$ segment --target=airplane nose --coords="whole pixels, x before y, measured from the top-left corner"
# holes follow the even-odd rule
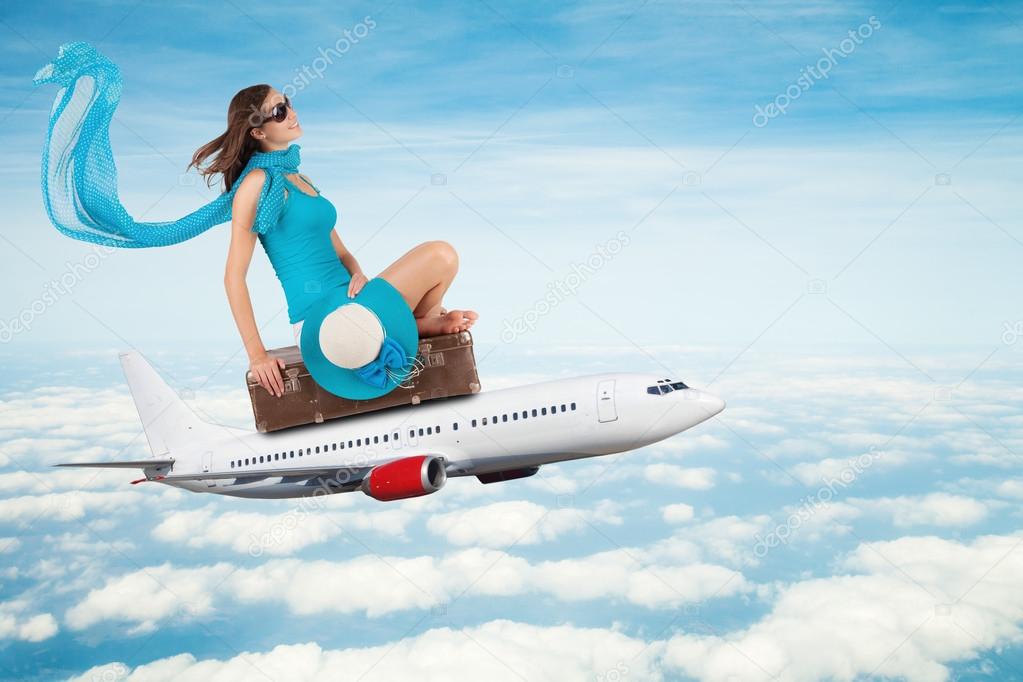
[[[726,405],[725,401],[718,397],[708,392],[700,390],[693,391],[701,409],[707,413],[707,420],[723,411]]]
[[[704,398],[709,405],[713,416],[718,414],[723,411],[726,406],[726,404],[724,400],[718,397],[708,393],[704,393]]]

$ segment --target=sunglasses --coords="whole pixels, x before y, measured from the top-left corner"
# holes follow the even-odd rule
[[[289,108],[293,109],[289,96],[285,96],[284,102],[275,105],[268,116],[263,117],[260,125],[264,125],[267,121],[272,120],[279,123],[284,121],[286,119]]]

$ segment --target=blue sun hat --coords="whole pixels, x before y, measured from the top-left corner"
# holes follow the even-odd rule
[[[347,287],[332,289],[312,305],[303,323],[300,334],[300,350],[305,364],[315,382],[330,393],[353,400],[368,400],[387,394],[401,383],[418,373],[418,329],[412,312],[401,293],[386,280],[377,277],[368,281],[354,298],[347,296]]]

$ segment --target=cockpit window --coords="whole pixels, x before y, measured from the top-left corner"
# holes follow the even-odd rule
[[[648,386],[646,390],[648,394],[655,395],[667,394],[675,390],[682,390],[690,388],[685,383],[680,381],[674,382],[669,382],[669,380],[663,380],[665,381],[652,386]]]

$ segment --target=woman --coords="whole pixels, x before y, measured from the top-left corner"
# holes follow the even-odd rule
[[[299,145],[289,143],[302,133],[289,99],[268,85],[255,85],[236,93],[229,106],[227,131],[195,153],[189,168],[216,154],[210,165],[199,171],[206,176],[222,172],[226,190],[214,200],[173,221],[137,222],[119,201],[117,175],[109,137],[109,126],[118,105],[123,85],[118,66],[89,43],[80,41],[62,44],[55,59],[41,67],[33,77],[33,85],[55,84],[61,87],[52,107],[41,161],[43,202],[53,226],[71,238],[115,248],[147,248],[173,245],[195,237],[217,225],[232,221],[232,235],[225,276],[229,302],[250,359],[250,367],[266,390],[283,395],[280,364],[269,357],[259,337],[244,279],[258,235],[285,290],[290,320],[295,326],[296,344],[305,309],[325,291],[345,287],[349,296],[357,294],[368,281],[357,261],[333,230],[337,211],[299,171]],[[457,270],[457,254],[446,241],[429,241],[415,247],[378,275],[401,294],[416,319],[420,337],[455,332],[470,328],[478,317],[474,311],[445,311],[440,303]]]
[[[354,297],[368,280],[358,262],[333,229],[337,212],[307,177],[298,173],[286,175],[285,208],[276,227],[261,235],[251,231],[266,173],[257,167],[242,178],[232,201],[232,232],[225,273],[225,285],[231,309],[250,360],[250,370],[264,388],[279,397],[284,392],[280,371],[285,362],[271,357],[261,342],[245,280],[257,237],[261,242],[286,293],[289,315],[298,342],[304,310],[329,286],[347,286],[348,295]],[[284,150],[303,133],[291,101],[277,90],[266,84],[251,86],[236,93],[228,108],[228,131],[196,152],[189,167],[197,166],[216,152],[216,158],[199,172],[206,176],[222,172],[227,192],[253,153]],[[472,310],[443,310],[442,299],[458,269],[457,251],[445,241],[427,241],[413,248],[379,274],[402,294],[414,314],[421,337],[462,331],[471,327],[479,316]]]

